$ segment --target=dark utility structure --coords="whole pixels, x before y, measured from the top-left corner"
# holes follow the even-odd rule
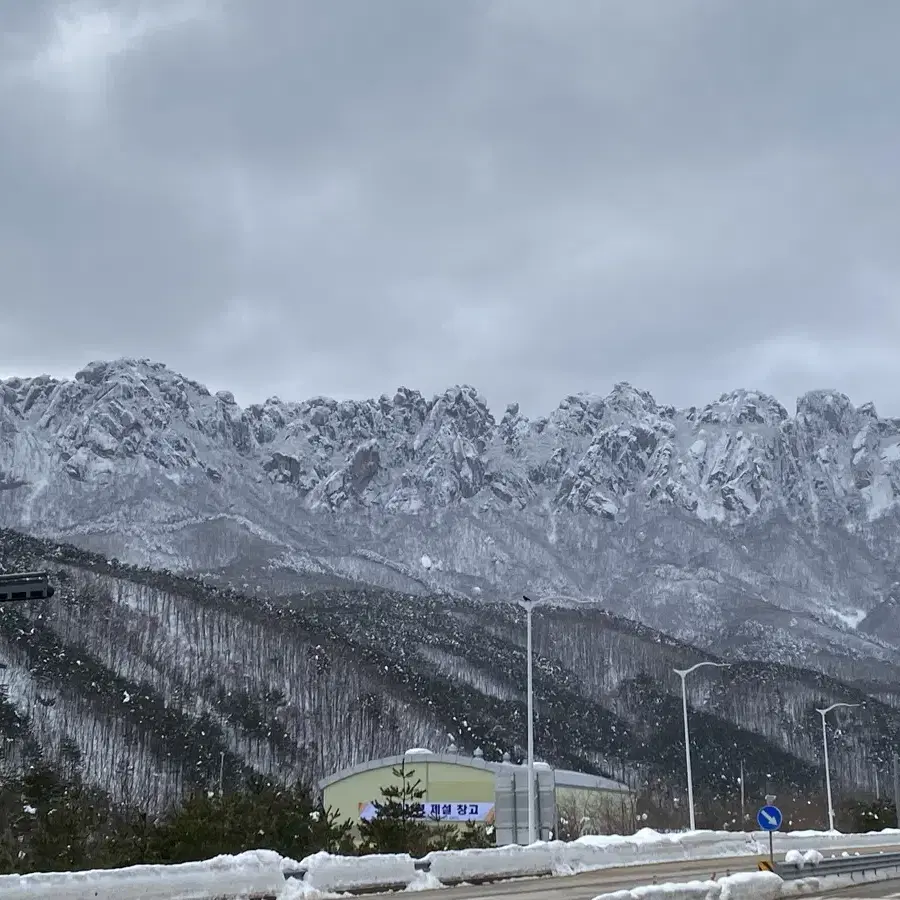
[[[27,572],[24,573],[0,574],[0,603],[10,601],[22,601],[46,599],[54,595],[54,588],[50,585],[48,572]]]

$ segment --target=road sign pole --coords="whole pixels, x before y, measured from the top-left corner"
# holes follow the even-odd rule
[[[769,855],[770,863],[774,868],[774,832],[781,827],[783,820],[783,815],[780,809],[772,805],[775,799],[774,795],[767,795],[766,799],[767,805],[761,808],[757,814],[757,823],[760,828],[768,832],[769,840]]]

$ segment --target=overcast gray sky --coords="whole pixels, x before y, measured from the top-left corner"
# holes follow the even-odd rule
[[[798,392],[832,386],[900,416],[900,3],[895,0],[93,0],[3,0],[0,30],[0,374],[72,374],[90,359],[147,355],[248,403],[276,393],[285,398],[375,396],[404,384],[431,393],[455,383],[475,384],[496,410],[517,399],[529,413],[548,411],[567,393],[606,390],[625,379],[674,404],[704,403],[734,386],[767,389],[792,409]]]

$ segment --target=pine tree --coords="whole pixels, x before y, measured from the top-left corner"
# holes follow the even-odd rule
[[[404,763],[398,768],[393,768],[392,773],[397,783],[380,788],[382,799],[373,802],[375,816],[360,824],[359,828],[364,848],[367,852],[425,854],[430,848],[430,830],[425,821],[424,790],[419,779],[414,780],[415,770],[407,770]]]
[[[333,812],[314,804],[308,789],[301,783],[288,788],[256,777],[241,791],[219,795],[210,791],[194,795],[160,824],[147,848],[154,861],[183,862],[206,859],[221,853],[237,853],[253,849],[272,849],[297,860],[315,851],[347,852],[353,849],[349,821],[340,822]]]
[[[449,849],[489,848],[497,845],[493,837],[493,831],[489,831],[487,826],[479,822],[469,821],[463,830],[455,830],[455,841]]]

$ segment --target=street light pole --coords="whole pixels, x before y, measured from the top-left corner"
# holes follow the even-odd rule
[[[535,794],[534,771],[534,741],[533,718],[533,665],[532,612],[538,602],[524,596],[519,603],[526,611],[527,632],[526,643],[527,669],[527,766],[528,788],[528,824],[529,844],[534,844],[536,839],[535,832]]]
[[[827,799],[828,807],[828,814],[829,830],[834,832],[834,814],[830,774],[829,756],[826,723],[826,714],[839,707],[851,708],[860,706],[862,704],[855,704],[839,702],[831,705],[824,709],[816,708],[816,712],[820,714],[822,721],[822,726]]]
[[[526,611],[527,634],[526,639],[527,673],[527,750],[528,800],[528,822],[529,844],[536,842],[535,813],[534,733],[533,672],[533,653],[532,614],[535,607],[541,604],[559,601],[585,605],[589,605],[590,601],[560,594],[558,595],[546,595],[537,599],[533,599],[523,595],[522,599],[516,602]]]
[[[686,676],[696,670],[705,666],[723,668],[727,668],[729,664],[705,661],[696,664],[685,670],[674,669],[675,673],[681,678],[682,688],[683,713],[685,744],[690,830],[695,832],[695,815],[693,795],[692,770],[689,730],[687,697],[686,690]]]

